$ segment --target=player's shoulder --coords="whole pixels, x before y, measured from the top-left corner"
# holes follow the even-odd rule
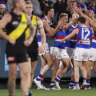
[[[41,21],[41,18],[37,16],[36,15],[37,21]]]

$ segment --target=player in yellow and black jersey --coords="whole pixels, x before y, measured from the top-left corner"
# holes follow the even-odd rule
[[[36,30],[38,29],[40,33],[41,37],[41,41],[42,41],[41,47],[38,48],[37,38],[37,34],[36,34],[34,39],[32,43],[27,49],[28,54],[29,56],[29,60],[31,57],[31,63],[30,61],[31,65],[30,63],[31,67],[31,74],[30,77],[31,75],[30,89],[32,87],[33,79],[34,72],[35,68],[36,63],[37,65],[37,61],[38,51],[39,53],[42,52],[45,46],[45,34],[42,21],[40,18],[32,14],[33,8],[32,2],[28,0],[26,2],[26,8],[25,12],[27,13],[31,20],[31,21],[34,25]],[[26,33],[28,31],[27,29]],[[28,38],[28,33],[27,36]]]
[[[29,86],[30,74],[31,69],[29,68],[31,68],[29,63],[27,62],[27,58],[26,54],[27,54],[26,46],[29,46],[32,42],[33,38],[35,34],[35,29],[33,25],[30,21],[30,20],[27,15],[23,12],[25,4],[25,1],[23,0],[12,0],[13,7],[14,7],[13,11],[3,17],[0,21],[0,34],[4,39],[8,40],[7,46],[6,48],[7,58],[9,69],[9,75],[8,86],[9,96],[14,96],[15,88],[16,77],[17,71],[17,64],[18,64],[20,72],[21,80],[21,87],[23,95],[24,96],[28,96],[28,90]],[[31,34],[29,38],[25,40],[26,36],[25,31],[26,33],[27,28],[29,28],[29,26],[31,30],[30,32]],[[4,29],[6,25],[6,34],[4,34],[3,30],[2,32],[3,27]]]

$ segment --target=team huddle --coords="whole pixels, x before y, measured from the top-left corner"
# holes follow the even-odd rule
[[[15,88],[15,84],[17,71],[16,68],[18,63],[21,79],[21,87],[23,95],[24,96],[29,96],[30,92],[28,93],[29,90],[32,86],[33,81],[36,85],[37,85],[38,89],[51,90],[49,89],[56,90],[61,90],[61,88],[59,84],[61,79],[72,67],[73,65],[73,70],[71,76],[71,80],[69,85],[69,89],[77,90],[82,89],[91,89],[90,85],[91,73],[91,66],[93,69],[95,73],[96,71],[96,63],[95,65],[96,57],[95,55],[96,51],[96,30],[94,30],[96,27],[96,22],[95,24],[96,19],[89,16],[93,11],[91,9],[90,13],[84,14],[81,9],[76,6],[75,1],[71,3],[73,3],[74,11],[72,17],[69,21],[68,18],[68,14],[66,13],[60,13],[59,18],[57,26],[56,26],[52,31],[50,27],[51,23],[51,19],[54,15],[54,8],[49,6],[45,8],[44,15],[42,19],[32,14],[33,8],[32,2],[28,0],[26,2],[23,0],[12,0],[13,8],[12,12],[9,13],[4,16],[0,21],[0,36],[6,40],[8,40],[6,47],[7,61],[8,61],[9,69],[9,75],[8,86],[9,96],[14,96]],[[44,76],[47,72],[53,65],[53,68],[51,76],[50,88],[51,89],[47,88],[43,85],[44,80]],[[37,58],[38,54],[39,54],[41,61],[41,69],[39,75],[33,80],[34,75],[35,66],[37,62]],[[48,44],[46,39],[51,37],[55,37],[55,42],[54,47],[52,52],[52,56],[50,55]],[[79,85],[79,68],[81,69],[83,78],[83,82],[81,88]],[[62,61],[62,65],[60,67],[60,61]],[[7,32],[2,32],[4,31],[5,28]]]

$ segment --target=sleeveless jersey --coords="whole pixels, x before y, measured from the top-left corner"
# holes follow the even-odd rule
[[[66,31],[65,30],[61,30],[55,34],[55,43],[54,47],[61,48],[61,49],[65,49],[65,45],[66,43],[65,42],[61,43],[60,40],[64,39],[66,36]]]
[[[77,36],[75,34],[75,36],[70,39],[71,40],[66,41],[66,47],[72,48],[76,48],[77,42]],[[68,34],[73,33],[71,32],[79,26],[80,25],[75,26],[71,25],[66,32],[66,35],[70,35]]]
[[[25,39],[25,32],[28,26],[28,25],[25,13],[22,12],[21,15],[17,15],[13,12],[10,12],[10,14],[12,17],[11,23],[10,21],[6,26],[6,33],[9,37],[10,38],[16,40],[20,39],[22,41],[26,40]]]
[[[87,49],[90,48],[90,41],[92,37],[92,31],[90,27],[86,26],[80,26],[78,27],[79,31],[77,37],[77,47],[83,48]]]

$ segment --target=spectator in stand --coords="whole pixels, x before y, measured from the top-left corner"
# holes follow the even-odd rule
[[[40,3],[41,8],[42,12],[43,12],[46,6],[53,6],[54,5],[53,2],[52,2],[48,0],[38,0]]]
[[[75,0],[71,0],[68,5],[67,8],[66,12],[68,15],[69,20],[71,17],[72,19],[72,14],[74,14],[76,7],[77,9],[77,4]]]
[[[12,4],[12,0],[7,0],[7,12],[10,12],[13,8]]]
[[[6,4],[7,2],[7,0],[0,0],[0,4]]]
[[[54,5],[55,17],[54,17],[56,21],[57,24],[59,17],[59,16],[61,13],[65,13],[66,12],[67,4],[67,0],[57,0],[57,1]]]
[[[86,5],[82,3],[82,0],[76,0],[77,2],[77,7],[82,9],[83,12],[86,12],[87,10],[87,9]]]
[[[95,8],[92,8],[96,10],[96,0],[90,0],[90,2],[87,2],[86,5],[88,8],[89,10],[90,7],[94,7]],[[96,14],[96,11],[95,12]]]
[[[67,0],[57,0],[57,1],[54,5],[54,9],[55,13],[60,13],[58,14],[64,13],[67,7]]]
[[[39,17],[43,16],[42,15],[41,7],[39,2],[37,1],[39,0],[31,0],[33,5],[34,15],[38,16]]]
[[[94,7],[96,6],[96,0],[90,0],[85,3],[87,7],[87,8]]]

